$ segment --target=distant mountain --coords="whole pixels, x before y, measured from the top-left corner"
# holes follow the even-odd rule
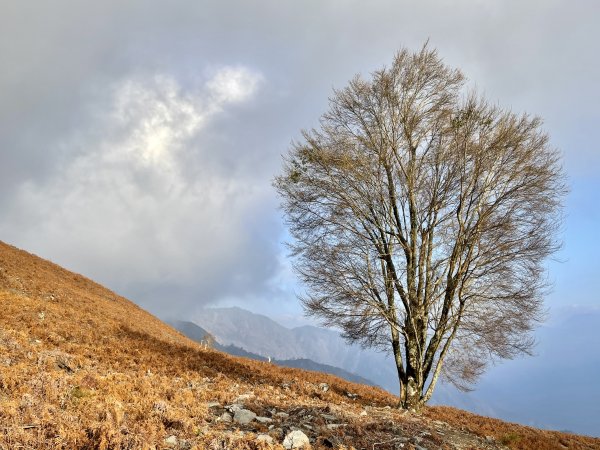
[[[349,381],[374,386],[377,384],[365,378],[337,367],[325,364],[318,363],[306,358],[300,358],[296,359],[288,359],[284,360],[272,359],[271,363],[284,367],[296,368],[332,374]],[[168,323],[189,338],[198,342],[206,340],[206,336],[211,334],[203,328],[189,321],[172,321]],[[268,358],[248,351],[240,347],[233,345],[224,345],[215,340],[211,345],[216,349],[232,355],[244,357],[262,361],[268,361]]]
[[[193,317],[193,322],[209,332],[223,345],[231,345],[262,356],[280,360],[309,359],[317,363],[337,367],[370,380],[390,392],[398,393],[398,382],[393,363],[390,357],[382,353],[371,350],[364,350],[359,346],[347,344],[337,331],[311,326],[303,326],[291,329],[285,327],[264,315],[256,314],[238,307],[230,308],[206,308]]]
[[[399,390],[396,368],[391,355],[371,349],[364,349],[358,345],[350,345],[341,337],[340,333],[334,330],[310,326],[303,326],[291,329],[293,337],[305,353],[306,357],[322,363],[335,365],[373,380],[382,387],[392,393],[397,394]]]
[[[297,343],[289,329],[284,327],[266,316],[255,314],[240,308],[234,307],[232,308],[217,308],[203,309],[200,314],[195,315],[192,320],[196,324],[212,333],[221,344],[241,347],[254,353],[279,359],[288,359],[308,357],[302,347]]]
[[[203,328],[199,326],[194,323],[187,321],[164,321],[173,327],[189,338],[197,342],[203,341],[206,337],[210,333]]]

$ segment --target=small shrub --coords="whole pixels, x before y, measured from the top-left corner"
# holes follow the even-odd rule
[[[499,441],[504,445],[508,445],[519,442],[521,440],[521,436],[519,434],[515,433],[508,433],[500,437]]]

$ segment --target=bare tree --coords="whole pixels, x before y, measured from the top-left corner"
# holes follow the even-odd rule
[[[400,50],[390,67],[374,72],[370,81],[357,76],[344,89],[334,91],[328,112],[322,116],[319,128],[303,132],[303,140],[294,143],[274,184],[282,198],[282,206],[291,234],[295,267],[308,292],[301,299],[306,311],[327,326],[340,327],[349,341],[392,351],[400,384],[400,406],[417,409],[430,399],[440,374],[460,388],[468,389],[494,358],[509,358],[532,349],[531,330],[543,317],[543,296],[546,290],[544,259],[557,249],[556,231],[560,223],[561,203],[566,190],[558,151],[551,147],[537,117],[517,115],[489,103],[475,93],[464,93],[464,78],[460,71],[447,67],[433,50],[424,47],[418,54]]]

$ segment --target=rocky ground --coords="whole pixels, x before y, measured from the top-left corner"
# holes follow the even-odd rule
[[[439,449],[507,449],[492,437],[479,437],[463,430],[457,429],[442,421],[428,419],[418,414],[395,410],[391,407],[375,407],[367,406],[357,409],[349,405],[337,405],[285,408],[281,410],[264,408],[253,402],[254,394],[248,393],[238,397],[232,404],[222,405],[218,402],[210,402],[208,406],[213,414],[213,427],[222,430],[223,446],[235,445],[236,440],[244,440],[248,438],[271,445],[280,444],[286,449],[303,448],[313,446],[324,448],[338,448],[349,445],[362,449],[414,449],[418,450]],[[190,444],[171,435],[167,444],[174,448],[190,448]],[[317,388],[323,390],[328,389],[328,385],[322,382]],[[202,431],[208,432],[211,426],[207,425]]]

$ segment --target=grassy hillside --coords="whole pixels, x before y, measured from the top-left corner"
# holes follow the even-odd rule
[[[475,448],[502,448],[503,444],[519,449],[600,448],[600,440],[528,428],[472,415],[448,408],[429,408],[421,416],[394,409],[395,398],[380,389],[353,384],[325,374],[278,367],[271,364],[234,357],[198,345],[124,298],[80,275],[72,273],[44,260],[0,242],[0,450],[50,448],[74,449],[243,448],[282,448],[283,437],[295,427],[305,432],[315,448],[401,448]],[[266,419],[243,424],[224,420],[227,406],[236,403]]]

